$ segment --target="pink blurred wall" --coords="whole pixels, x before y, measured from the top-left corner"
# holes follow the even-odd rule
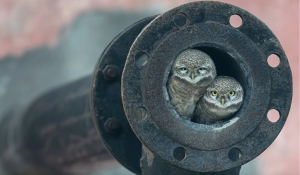
[[[93,9],[116,10],[127,10],[129,11],[155,8],[161,9],[162,12],[179,5],[190,1],[174,0],[170,1],[164,0],[113,0],[75,0],[71,1],[65,0],[29,0],[25,1],[19,0],[0,0],[0,59],[8,55],[14,55],[19,56],[29,50],[41,45],[53,46],[59,41],[59,32],[62,27],[69,24],[79,13]],[[250,12],[265,22],[278,38],[289,60],[293,75],[294,89],[294,93],[292,106],[289,117],[284,128],[276,140],[262,155],[258,157],[257,165],[260,175],[294,175],[299,174],[299,0],[224,0],[224,2],[238,6]]]

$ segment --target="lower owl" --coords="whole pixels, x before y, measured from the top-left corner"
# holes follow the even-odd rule
[[[218,76],[206,90],[204,95],[198,102],[196,108],[194,112],[195,118],[195,122],[203,124],[213,124],[226,118],[231,116],[239,110],[242,105],[244,96],[244,92],[242,87],[238,81],[231,77],[225,76]]]

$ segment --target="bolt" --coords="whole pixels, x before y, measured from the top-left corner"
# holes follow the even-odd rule
[[[117,73],[116,69],[112,68],[109,68],[107,71],[107,76],[111,78],[114,78],[117,74]]]
[[[109,133],[116,133],[118,132],[120,128],[120,124],[119,120],[118,120],[114,118],[108,118],[105,123],[104,126],[105,126],[105,130]]]
[[[103,69],[102,73],[104,77],[104,78],[106,81],[110,81],[117,77],[119,68],[115,65],[108,65]]]

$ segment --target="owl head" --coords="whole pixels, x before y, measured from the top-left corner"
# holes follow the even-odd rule
[[[244,94],[243,88],[242,87],[239,82],[234,79],[234,78],[226,76],[219,76],[215,78],[215,79],[212,83],[206,90],[206,92],[200,102],[201,107],[211,116],[222,119],[228,117],[232,115],[239,110],[243,102]]]
[[[184,81],[192,84],[196,84],[199,86],[204,87],[209,85],[213,81],[216,76],[216,69],[213,61],[210,57],[210,56],[203,52],[195,49],[189,49],[180,53],[176,59],[173,65],[172,70],[172,75],[176,78],[178,78]]]

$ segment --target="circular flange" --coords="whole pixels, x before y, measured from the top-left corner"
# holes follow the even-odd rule
[[[292,95],[292,77],[287,58],[277,38],[264,23],[248,12],[235,6],[219,2],[202,1],[190,3],[177,7],[159,16],[144,28],[131,47],[122,76],[122,99],[126,115],[132,128],[139,139],[154,153],[161,158],[179,167],[196,172],[210,172],[221,171],[241,165],[253,159],[265,150],[276,138],[286,121],[290,107]],[[231,60],[225,60],[237,65],[236,70],[238,79],[245,91],[245,97],[243,105],[237,114],[229,120],[223,123],[212,125],[197,124],[183,119],[178,115],[170,104],[166,86],[167,81],[173,61],[182,51],[191,48],[203,48],[203,47],[221,50],[231,57]],[[266,116],[269,109],[277,109],[280,113],[280,119],[275,123],[269,122]],[[280,58],[280,64],[274,68],[268,65],[267,59],[270,54],[277,54]],[[232,15],[239,15],[243,21],[241,27],[235,28],[230,25],[229,20]],[[185,154],[184,159],[179,160],[173,154],[178,148],[183,149]],[[228,154],[234,150],[239,150],[238,158],[231,159]]]
[[[138,35],[146,25],[152,21],[155,17],[149,17],[137,22],[126,29],[115,38],[107,47],[102,54],[95,68],[91,96],[91,110],[93,114],[93,118],[102,141],[110,153],[124,166],[136,174],[141,174],[140,161],[142,150],[142,146],[139,140],[137,139],[130,126],[125,115],[122,105],[121,94],[121,75],[130,47]]]

